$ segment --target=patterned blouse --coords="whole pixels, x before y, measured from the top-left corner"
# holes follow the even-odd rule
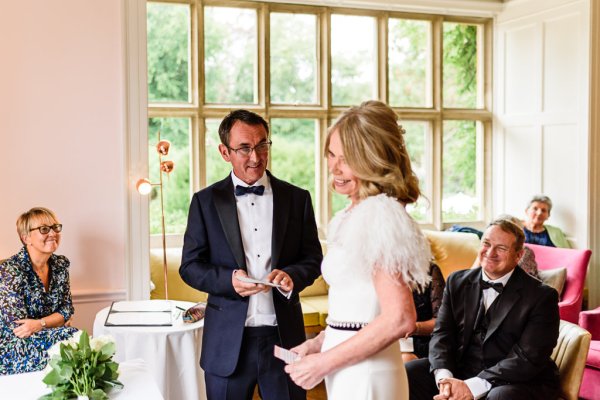
[[[77,332],[77,328],[67,327],[46,328],[26,338],[18,338],[12,331],[19,325],[13,321],[21,319],[39,319],[58,312],[67,320],[74,314],[70,289],[68,268],[70,263],[66,257],[52,254],[48,262],[49,268],[49,289],[47,293],[41,280],[34,271],[25,245],[18,253],[0,265],[0,375],[4,375],[42,370],[48,362],[47,349],[57,342],[67,339]]]
[[[433,318],[437,318],[437,315],[440,308],[445,286],[445,281],[442,273],[440,269],[435,263],[430,263],[430,270],[431,282],[421,293],[417,290],[413,291],[413,298],[415,305],[417,316],[417,321],[427,321]],[[431,335],[421,336],[414,335],[413,340],[414,354],[421,358],[426,358],[428,354],[429,343],[431,339]]]

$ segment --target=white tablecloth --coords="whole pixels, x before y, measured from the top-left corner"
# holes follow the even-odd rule
[[[173,307],[177,318],[171,327],[156,327],[152,326],[136,327],[123,327],[103,326],[109,310],[108,306],[97,313],[94,323],[94,336],[110,334],[115,338],[116,346],[115,361],[140,358],[146,361],[147,365],[165,400],[193,400],[206,399],[206,395],[203,372],[199,365],[203,324],[203,320],[190,324],[184,324],[177,309]],[[194,303],[187,302],[173,301],[178,306],[185,309],[191,307]]]
[[[112,390],[109,394],[109,399],[126,400],[162,400],[163,396],[150,373],[146,364],[142,359],[121,362],[119,366],[120,375],[119,380],[125,385],[122,390]],[[50,393],[50,389],[41,381],[46,374],[42,371],[4,376],[0,376],[0,399],[7,400],[36,400],[45,394]]]

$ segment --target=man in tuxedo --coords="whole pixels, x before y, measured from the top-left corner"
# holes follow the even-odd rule
[[[271,142],[268,136],[268,125],[261,116],[245,110],[235,110],[225,117],[219,128],[220,143],[219,151],[224,160],[232,164],[232,173],[224,179],[196,193],[192,198],[184,240],[180,275],[187,284],[208,294],[200,364],[205,373],[208,400],[251,399],[257,383],[263,399],[271,400],[292,399],[306,399],[306,393],[292,382],[284,371],[284,363],[273,356],[274,345],[291,348],[305,341],[303,318],[298,293],[313,282],[319,275],[322,256],[313,209],[309,192],[277,179],[266,169]],[[243,278],[252,278],[280,285],[276,288],[263,284],[244,282]]]
[[[406,364],[411,400],[474,399],[556,399],[559,394],[558,369],[550,357],[558,337],[559,329],[558,295],[555,290],[530,276],[520,268],[516,268],[523,252],[524,232],[509,220],[500,219],[492,222],[484,233],[479,254],[481,267],[455,272],[449,276],[430,345],[429,358],[412,361]]]

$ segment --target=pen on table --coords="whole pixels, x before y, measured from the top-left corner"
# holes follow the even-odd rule
[[[178,306],[175,307],[178,309],[183,311],[187,311],[186,310],[185,308],[182,308]]]

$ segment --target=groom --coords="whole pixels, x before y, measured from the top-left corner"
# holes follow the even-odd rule
[[[306,393],[288,379],[283,362],[273,357],[273,346],[293,347],[305,341],[303,318],[298,293],[319,276],[322,254],[309,192],[277,179],[266,170],[271,142],[268,136],[268,125],[261,116],[245,110],[237,110],[230,113],[222,122],[219,128],[220,141],[219,150],[222,158],[232,165],[233,172],[223,180],[196,193],[191,202],[183,248],[180,275],[187,284],[208,294],[200,364],[205,373],[208,400],[251,399],[257,383],[262,398],[268,400],[293,399],[305,399]],[[271,282],[281,286],[277,288],[240,280],[248,277]]]
[[[480,268],[455,272],[449,276],[430,345],[429,358],[412,361],[406,364],[411,400],[474,399],[557,399],[559,394],[558,369],[550,357],[558,337],[559,327],[558,296],[556,291],[528,275],[517,264],[523,252],[524,235],[522,229],[508,220],[494,220],[483,234],[480,252]]]

